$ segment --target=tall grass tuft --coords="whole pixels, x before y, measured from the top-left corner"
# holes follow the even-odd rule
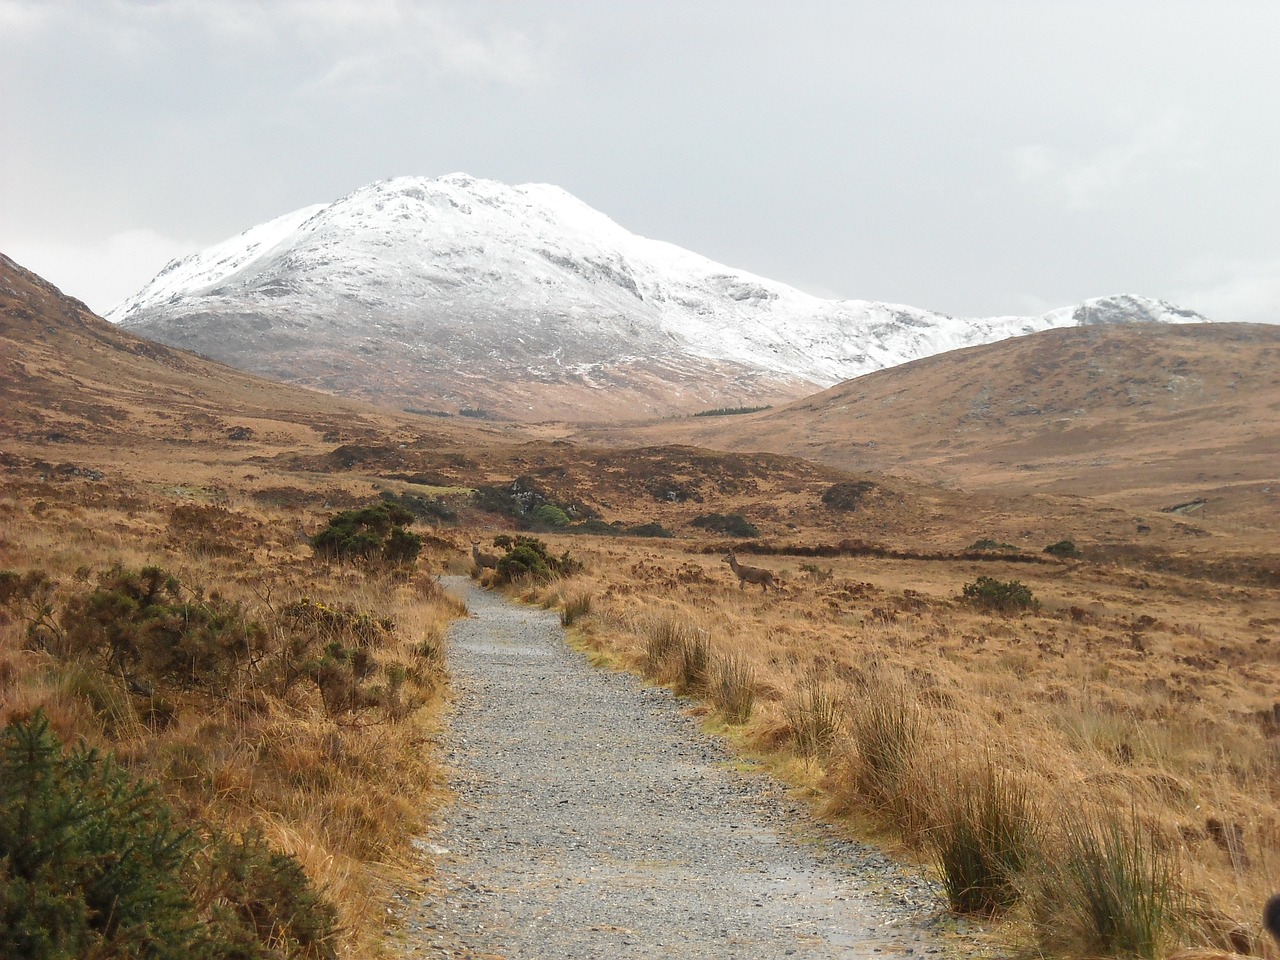
[[[932,822],[920,768],[919,757],[924,741],[924,726],[918,703],[904,685],[887,684],[857,702],[851,712],[850,730],[857,752],[852,761],[851,786],[854,792],[880,816],[910,839],[917,839],[927,823]]]
[[[1132,957],[1155,960],[1176,935],[1179,921],[1185,914],[1177,882],[1179,870],[1176,854],[1161,844],[1160,839],[1132,813],[1127,817],[1108,812],[1070,816],[1060,849],[1042,863],[1032,914],[1037,940],[1044,951],[1084,957]]]
[[[562,626],[567,627],[572,626],[577,620],[591,612],[592,602],[592,593],[585,591],[580,591],[569,596],[564,597],[561,606],[560,619]]]
[[[994,915],[1012,906],[1019,898],[1021,876],[1038,851],[1035,821],[1026,785],[1000,769],[989,756],[981,768],[963,771],[937,792],[934,807],[937,825],[926,838],[941,873],[951,909],[960,913]]]
[[[647,675],[656,680],[662,680],[666,678],[671,660],[683,646],[687,640],[695,635],[696,631],[687,621],[673,614],[666,614],[649,620],[642,626],[642,634],[644,638],[645,660],[644,668]]]
[[[844,710],[831,687],[822,677],[812,672],[800,681],[795,695],[785,709],[785,714],[796,749],[805,757],[822,757],[828,754],[842,726]]]
[[[676,692],[683,694],[699,694],[708,690],[711,664],[711,649],[709,637],[703,631],[692,631],[682,638],[678,646],[676,662],[678,671],[675,683]]]
[[[711,699],[726,721],[733,724],[743,724],[750,718],[754,704],[755,688],[755,669],[741,654],[733,653],[715,658],[713,665],[713,676],[710,688]]]

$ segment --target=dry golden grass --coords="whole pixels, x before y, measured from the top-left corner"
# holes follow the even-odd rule
[[[55,619],[72,596],[92,589],[99,573],[117,564],[133,570],[152,563],[175,573],[186,588],[239,602],[283,642],[289,627],[280,611],[304,597],[329,609],[358,611],[395,624],[375,652],[381,663],[398,665],[408,678],[394,710],[384,706],[337,717],[326,711],[315,685],[299,682],[283,688],[242,683],[226,689],[167,691],[162,720],[149,711],[149,699],[132,692],[95,659],[58,657],[28,642],[23,618],[33,612],[20,606],[0,610],[0,725],[42,709],[64,742],[83,741],[115,754],[135,775],[153,780],[186,821],[236,833],[256,828],[274,847],[297,857],[313,881],[338,908],[342,931],[341,957],[380,957],[392,882],[402,887],[423,870],[408,844],[441,800],[432,746],[445,693],[443,630],[461,611],[425,571],[442,561],[439,553],[421,559],[422,574],[408,578],[319,565],[296,534],[299,523],[319,525],[317,514],[262,506],[243,490],[211,500],[188,485],[177,495],[162,482],[97,484],[80,481],[16,480],[11,473],[0,491],[0,570],[44,570],[55,584],[49,599]]]
[[[1178,856],[1180,886],[1189,895],[1184,942],[1223,949],[1266,951],[1256,923],[1262,902],[1280,880],[1280,826],[1275,809],[1280,781],[1276,692],[1280,684],[1280,597],[1276,590],[1138,570],[1120,564],[886,560],[882,559],[759,557],[786,585],[777,595],[739,589],[730,571],[700,543],[565,540],[552,543],[586,560],[586,572],[554,588],[561,597],[591,595],[591,613],[574,624],[584,643],[659,681],[692,690],[672,653],[684,634],[704,638],[710,659],[733,657],[753,678],[754,708],[733,737],[815,794],[827,815],[922,853],[945,791],[965,774],[990,762],[1025,786],[1050,847],[1061,838],[1065,811],[1134,809],[1141,828]],[[990,613],[961,601],[962,587],[981,574],[1027,584],[1041,604],[1037,610],[1013,614]]]

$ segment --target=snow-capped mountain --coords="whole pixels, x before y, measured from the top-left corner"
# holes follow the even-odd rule
[[[670,244],[636,236],[556,186],[511,186],[457,174],[434,179],[406,177],[371,184],[331,204],[309,207],[252,228],[239,236],[169,265],[141,291],[111,311],[107,319],[171,345],[185,347],[248,370],[403,407],[485,409],[516,417],[647,415],[786,400],[870,371],[944,351],[1059,326],[1139,321],[1192,322],[1205,318],[1164,302],[1128,296],[1102,298],[1035,317],[957,318],[906,306],[866,301],[829,301],[715,262]]]

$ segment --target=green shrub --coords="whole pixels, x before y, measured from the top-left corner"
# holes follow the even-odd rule
[[[66,754],[42,714],[0,730],[0,956],[50,960],[78,957],[166,960],[270,960],[274,958],[334,958],[335,912],[313,889],[296,861],[255,839],[234,842],[215,836],[207,848],[175,823],[174,812],[151,786],[133,779],[116,762],[82,746]]]
[[[1002,581],[986,576],[979,576],[976,581],[965,585],[962,590],[964,599],[978,606],[1008,612],[1034,608],[1037,604],[1031,591],[1027,586],[1019,581]]]
[[[1010,907],[1019,899],[1019,881],[1037,849],[1034,822],[1026,786],[999,770],[989,759],[982,769],[959,775],[937,794],[937,826],[927,838],[940,871],[951,908],[958,913],[993,915]]]
[[[1081,556],[1081,552],[1071,540],[1061,540],[1045,547],[1043,552],[1055,556],[1066,558],[1076,558]]]
[[[1163,956],[1186,911],[1176,884],[1179,872],[1175,854],[1132,813],[1127,817],[1114,812],[1092,815],[1081,813],[1068,814],[1061,848],[1040,865],[1039,884],[1034,896],[1032,916],[1039,942],[1044,952],[1089,957],[1135,957],[1151,960]]]
[[[458,515],[438,497],[428,497],[405,492],[398,494],[385,490],[379,493],[379,497],[386,502],[395,504],[411,512],[417,519],[432,522],[454,522]]]
[[[261,625],[248,619],[240,605],[217,597],[197,598],[186,596],[176,578],[161,568],[152,565],[135,572],[118,566],[103,572],[94,591],[71,597],[59,618],[66,642],[66,652],[99,658],[109,672],[154,683],[174,684],[185,689],[225,689],[240,672],[264,651],[268,635]]]
[[[330,517],[328,526],[311,538],[310,543],[316,555],[325,559],[349,562],[371,562],[380,561],[395,565],[411,563],[416,558],[421,547],[421,540],[402,528],[415,520],[413,512],[399,504],[384,501],[361,509],[341,511]]]
[[[566,512],[559,507],[549,503],[543,503],[532,511],[529,518],[533,524],[544,527],[557,528],[563,527],[569,524],[570,519]]]
[[[697,516],[689,523],[692,526],[738,538],[754,538],[759,536],[760,530],[741,514],[727,514],[711,513]]]
[[[501,584],[522,580],[544,582],[560,576],[569,576],[581,570],[582,565],[566,551],[558,557],[550,553],[546,544],[537,538],[521,535],[512,540],[505,537],[507,553],[499,559],[496,570],[496,582]],[[500,545],[499,538],[495,538],[495,543]]]

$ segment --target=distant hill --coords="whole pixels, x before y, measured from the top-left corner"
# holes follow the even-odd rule
[[[1023,489],[1089,495],[1129,491],[1172,500],[1222,488],[1252,489],[1260,509],[1269,501],[1280,510],[1280,326],[1239,324],[1114,326],[1059,329],[943,354],[863,376],[790,405],[747,416],[682,419],[630,431],[588,431],[582,436],[617,442],[681,442],[728,450],[763,450],[801,456],[851,470],[886,471],[975,488]]]
[[[329,204],[306,208],[249,229],[239,236],[169,265],[141,291],[110,312],[108,319],[149,337],[267,376],[394,407],[486,412],[514,419],[611,420],[789,401],[858,375],[948,350],[1060,326],[1205,319],[1171,304],[1130,296],[1106,297],[1032,317],[957,318],[913,307],[858,300],[826,301],[662,242],[638,237],[554,185],[511,186],[458,174],[434,179],[408,177],[371,184]]]

